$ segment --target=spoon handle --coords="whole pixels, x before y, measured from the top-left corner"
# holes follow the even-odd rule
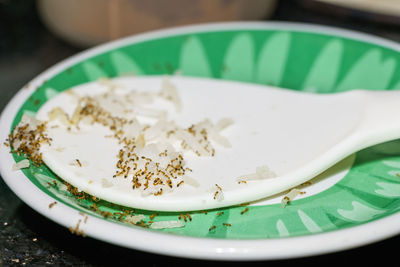
[[[377,91],[355,90],[355,94],[359,94],[360,100],[363,100],[363,110],[362,119],[358,128],[357,133],[363,142],[363,147],[366,147],[380,143],[400,138],[400,91]]]

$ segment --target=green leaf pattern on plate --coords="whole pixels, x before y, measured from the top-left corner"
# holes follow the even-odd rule
[[[377,48],[368,51],[357,61],[341,83],[337,87],[336,91],[343,91],[353,89],[366,89],[379,90],[386,89],[394,72],[395,67],[396,63],[393,58],[385,59],[382,58],[381,50]]]
[[[213,77],[209,64],[209,61],[206,54],[204,49],[198,37],[188,37],[182,47],[180,58],[180,64],[179,64],[182,75],[188,76],[209,77]]]
[[[379,209],[375,209],[367,205],[365,205],[357,201],[354,201],[350,204],[352,204],[352,209],[348,210],[340,209],[338,209],[338,213],[344,217],[345,218],[352,221],[358,222],[362,222],[370,220],[374,218],[374,216],[384,213],[386,211]]]
[[[85,72],[88,79],[88,81],[95,81],[101,78],[104,78],[109,76],[97,65],[94,62],[88,61],[84,63],[83,62],[83,66],[84,72]]]
[[[267,84],[275,86],[279,86],[281,82],[284,72],[287,58],[290,47],[290,40],[291,36],[287,31],[282,33],[274,34],[271,38],[266,41],[265,42],[258,57],[257,67],[255,81],[262,84]]]
[[[94,56],[56,75],[36,90],[21,108],[14,121],[15,126],[23,113],[35,114],[42,104],[60,91],[68,89],[72,86],[101,78],[134,73],[138,75],[171,74],[179,69],[183,75],[205,77],[211,77],[287,87],[294,90],[324,93],[361,88],[376,90],[400,89],[400,52],[373,44],[355,40],[315,33],[296,31],[262,30],[258,29],[185,34],[136,43]],[[355,226],[387,216],[400,210],[400,151],[392,147],[400,147],[398,140],[358,152],[354,164],[344,178],[330,188],[318,194],[293,201],[283,209],[280,204],[242,207],[237,206],[203,212],[190,212],[191,219],[181,228],[158,230],[186,236],[242,239],[273,238],[314,234]],[[61,185],[61,181],[44,166],[38,169],[24,170],[25,175],[39,188],[47,194],[77,210],[103,218],[99,213],[92,210],[93,204],[91,200],[78,200],[61,186],[52,186],[48,186],[54,181]],[[97,205],[102,212],[121,212],[120,208],[101,200]],[[154,221],[178,219],[180,213],[167,213],[159,212]],[[154,212],[135,209],[134,214],[144,214],[146,223]],[[114,217],[107,217],[105,220],[121,223]],[[15,154],[16,161],[22,159]]]
[[[288,230],[285,225],[281,219],[278,219],[276,225],[277,231],[278,229],[279,237],[288,237],[290,234]]]
[[[52,98],[59,93],[58,91],[51,88],[47,88],[46,90],[45,88],[45,95],[47,99],[48,100]]]
[[[249,82],[253,81],[254,75],[254,66],[255,56],[254,45],[253,41],[251,37],[248,33],[244,33],[236,35],[232,41],[225,55],[224,60],[224,66],[221,78],[225,79],[242,81],[245,82]]]
[[[313,92],[324,93],[328,93],[333,91],[337,78],[339,71],[342,55],[343,57],[343,43],[339,40],[335,39],[327,43],[314,62],[307,77],[305,82],[302,87],[304,91]]]
[[[376,190],[375,189],[375,193],[379,194],[383,196],[393,198],[400,197],[400,186],[399,184],[383,182],[379,182],[375,183],[381,188]]]
[[[115,51],[110,54],[110,57],[113,65],[118,75],[143,75],[144,73],[142,69],[138,66],[134,59],[130,57],[124,53],[123,52]]]
[[[316,233],[324,231],[304,212],[300,209],[298,210],[298,214],[300,218],[304,225],[310,233]]]

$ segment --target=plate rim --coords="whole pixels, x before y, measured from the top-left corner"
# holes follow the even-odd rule
[[[138,250],[171,256],[190,258],[214,260],[261,260],[284,259],[324,254],[357,247],[385,239],[400,233],[400,212],[380,219],[348,228],[315,234],[294,237],[263,239],[229,239],[203,238],[173,235],[132,226],[132,227],[108,221],[86,214],[89,218],[86,224],[82,226],[86,235],[106,242]],[[32,94],[36,87],[40,85],[48,78],[80,61],[110,50],[130,44],[172,36],[176,36],[188,33],[192,33],[237,30],[285,30],[315,33],[367,42],[395,50],[400,52],[400,44],[386,39],[369,34],[335,27],[304,23],[280,22],[251,22],[235,22],[207,23],[176,27],[158,30],[130,36],[87,49],[54,65],[40,74],[16,93],[3,110],[0,116],[0,138],[6,139],[13,120],[18,111],[26,99]],[[53,221],[65,227],[73,227],[82,216],[78,211],[60,202],[50,209],[48,204],[55,200],[35,186],[21,171],[15,172],[11,171],[11,167],[14,161],[7,149],[3,145],[0,154],[0,173],[7,186],[24,202],[36,211]],[[143,243],[133,242],[128,236],[134,236]],[[165,247],[166,242],[179,245],[175,247]],[[115,227],[116,231],[103,231]],[[324,246],[318,245],[324,240]]]

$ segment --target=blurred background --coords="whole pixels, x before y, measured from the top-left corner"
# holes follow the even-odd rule
[[[395,41],[400,42],[400,0],[210,0],[67,0],[0,0],[0,111],[15,93],[38,74],[61,60],[95,45],[126,36],[151,30],[196,23],[224,21],[286,21],[334,26],[369,33]],[[124,249],[87,238],[72,236],[68,231],[43,217],[21,202],[0,179],[0,266],[7,266],[15,264],[28,265],[110,265],[117,256],[120,264],[129,264],[134,257],[151,257],[152,266],[164,263],[192,263],[192,261],[161,256]],[[342,262],[344,258],[373,257],[379,249],[387,258],[392,255],[388,248],[398,246],[399,236],[376,244],[343,252],[303,259],[292,260],[289,264],[300,263]]]

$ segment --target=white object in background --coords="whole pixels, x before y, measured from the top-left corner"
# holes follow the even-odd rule
[[[189,24],[222,21],[235,21],[260,20],[268,18],[275,9],[276,0],[254,0],[250,1],[238,0],[227,1],[221,0],[200,0],[196,1],[178,0],[161,1],[157,0],[68,0],[39,0],[38,5],[40,16],[49,29],[64,39],[78,46],[87,47],[129,35],[162,28]]]

